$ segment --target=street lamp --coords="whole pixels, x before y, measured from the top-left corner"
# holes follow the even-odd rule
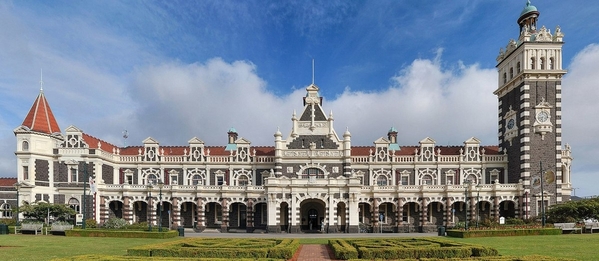
[[[146,186],[148,190],[148,210],[147,212],[148,218],[147,217],[148,222],[148,231],[151,232],[152,230],[152,223],[151,219],[152,209],[152,197],[151,192],[153,188],[153,186],[150,181]]]
[[[473,182],[470,180],[466,180],[464,181],[464,185],[465,193],[464,191],[465,199],[465,230],[468,230],[468,211],[469,213],[468,206],[468,189],[470,185]]]
[[[157,185],[158,185],[159,189],[159,200],[160,208],[159,206],[160,215],[160,219],[158,225],[159,223],[159,232],[162,232],[162,211],[163,213],[162,206],[162,189],[164,185],[165,184],[161,181],[159,181]]]
[[[14,184],[15,189],[16,189],[17,194],[16,201],[17,199],[16,211],[17,209],[16,220],[16,226],[19,226],[19,217],[20,211],[19,200],[20,188],[21,188],[23,184],[18,182]]]
[[[541,206],[542,220],[541,218],[542,223],[542,227],[545,227],[545,222],[546,224],[545,217],[544,196],[544,189],[543,185],[545,178],[544,176],[542,162],[539,162],[540,168],[540,179],[541,197]]]
[[[480,227],[479,226],[480,210],[480,199],[479,197],[482,186],[479,182],[476,186],[477,194],[477,199],[476,210],[477,214],[476,221],[476,228]]]
[[[83,198],[83,203],[82,201],[83,208],[82,213],[83,211],[82,229],[86,229],[86,190],[88,175],[87,169],[88,165],[87,162],[84,162],[84,171]]]

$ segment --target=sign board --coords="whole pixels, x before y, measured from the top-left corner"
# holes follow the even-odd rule
[[[83,221],[83,214],[76,214],[76,225],[82,225]]]
[[[503,225],[504,223],[505,225],[505,217],[500,217],[499,220],[499,224]]]

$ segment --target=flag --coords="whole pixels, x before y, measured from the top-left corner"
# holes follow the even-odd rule
[[[96,193],[97,191],[97,187],[93,178],[90,176],[89,178],[90,192],[92,195]]]

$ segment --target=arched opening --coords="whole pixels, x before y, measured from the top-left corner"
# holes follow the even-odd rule
[[[308,168],[303,171],[302,176],[303,179],[320,179],[324,178],[324,173],[321,169],[315,168]]]
[[[23,141],[22,144],[22,151],[29,151],[29,145],[28,141]]]
[[[268,222],[268,211],[267,204],[263,202],[261,203],[257,203],[254,207],[254,227],[257,229],[266,229]]]
[[[346,204],[343,202],[339,202],[337,205],[337,230],[340,232],[347,232],[346,219]]]
[[[241,175],[238,177],[237,184],[239,186],[248,186],[249,184],[249,180],[247,176],[245,175]]]
[[[303,200],[300,206],[301,228],[304,232],[323,232],[325,228],[326,223],[325,218],[325,208],[326,204],[322,200],[316,199]]]
[[[466,205],[465,202],[461,201],[457,201],[452,204],[452,214],[451,218],[453,223],[456,225],[461,222],[465,222],[467,219],[466,215],[467,215]]]
[[[500,217],[510,218],[514,218],[516,217],[515,212],[516,214],[515,203],[512,201],[502,201],[500,204],[499,213]]]
[[[491,219],[491,203],[487,201],[482,201],[478,202],[476,210],[477,212],[477,219],[479,222],[483,222]]]
[[[222,223],[223,219],[222,207],[219,203],[213,202],[211,202],[206,205],[205,213],[206,225],[207,228],[221,228]]]
[[[236,229],[246,229],[247,225],[247,209],[246,205],[242,203],[236,202],[237,203],[233,203],[230,207],[229,220],[229,228]]]
[[[422,177],[422,185],[433,185],[433,180],[432,176],[431,176],[427,174]]]
[[[280,211],[279,216],[281,231],[289,231],[289,206],[287,202],[282,202],[280,205]]]
[[[133,203],[133,223],[148,222],[149,222],[149,211],[148,204],[145,202],[141,201],[137,201]]]
[[[193,175],[191,179],[191,185],[203,185],[203,181],[200,175],[196,174],[197,175]]]
[[[114,217],[119,218],[123,218],[123,203],[119,201],[111,201],[109,204],[109,218]]]
[[[170,228],[170,226],[173,222],[172,221],[172,205],[171,203],[163,200],[161,205],[159,201],[157,203],[156,216],[157,224],[160,224],[162,228]]]
[[[443,226],[444,216],[444,208],[442,203],[438,202],[430,202],[427,209],[428,209],[428,214],[429,222],[432,224],[439,226]]]
[[[157,176],[154,174],[148,174],[147,179],[147,183],[145,184],[157,184]]]
[[[420,212],[421,212],[419,203],[413,202],[409,202],[403,205],[403,223],[405,227],[406,227],[405,232],[414,232],[419,231],[419,228],[421,224],[420,219]]]
[[[377,181],[377,186],[386,186],[388,185],[388,181],[386,176],[382,175],[381,175],[377,176],[377,178],[376,183]]]
[[[183,227],[190,228],[194,227],[195,223],[197,219],[197,206],[195,203],[189,202],[183,202],[181,205],[181,210],[180,215],[181,219],[181,223]]]

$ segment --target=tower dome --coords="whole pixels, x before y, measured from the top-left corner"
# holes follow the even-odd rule
[[[529,30],[532,32],[536,31],[536,26],[537,20],[540,14],[536,7],[531,4],[530,0],[528,0],[525,7],[522,11],[517,21],[520,27],[520,31],[521,33],[523,29],[528,31]]]

